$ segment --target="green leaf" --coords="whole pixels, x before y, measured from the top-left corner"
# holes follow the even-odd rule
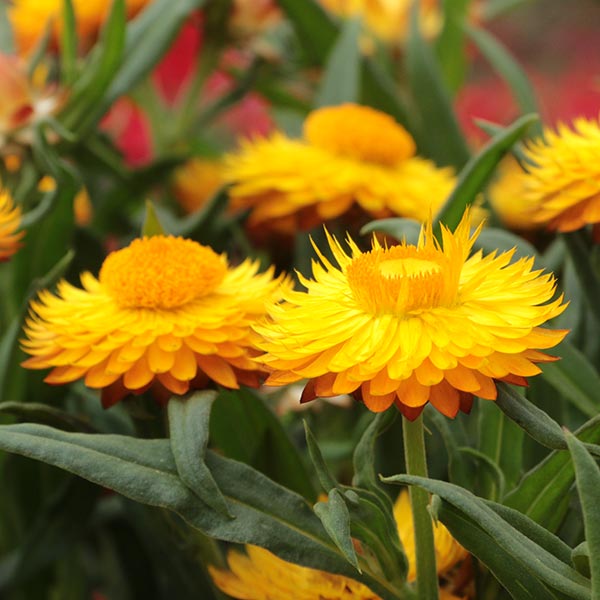
[[[10,54],[14,53],[14,38],[12,28],[7,14],[8,4],[3,2],[0,5],[0,51],[4,54]]]
[[[585,447],[572,433],[564,431],[575,469],[577,487],[582,508],[592,584],[592,591],[591,596],[592,600],[600,600],[600,506],[599,502],[600,484],[600,469]]]
[[[503,501],[506,505],[521,512],[533,520],[547,527],[553,516],[561,500],[567,496],[575,477],[573,466],[568,453],[561,451],[553,451],[544,460],[523,476],[517,488],[510,492]],[[576,431],[578,438],[587,443],[600,443],[600,416],[589,421]]]
[[[414,3],[411,13],[411,24],[405,53],[409,84],[414,103],[414,109],[420,118],[421,131],[416,140],[421,152],[442,166],[451,165],[460,169],[469,159],[470,153],[453,110],[451,97],[443,79],[440,67],[432,50],[421,35],[418,19],[418,3]]]
[[[165,230],[159,219],[153,204],[150,200],[146,200],[145,207],[145,214],[141,232],[141,237],[149,237],[165,235]]]
[[[172,452],[180,478],[199,498],[218,513],[231,517],[224,498],[206,464],[205,460],[209,437],[209,425],[211,410],[217,395],[215,391],[201,391],[181,398],[173,396],[168,403],[169,431]]]
[[[562,234],[568,253],[571,259],[587,304],[591,312],[600,324],[600,304],[597,299],[600,298],[600,280],[589,259],[590,253],[590,242],[584,229]]]
[[[97,120],[105,111],[99,104],[108,89],[123,58],[125,41],[126,10],[124,0],[114,0],[110,14],[101,32],[100,39],[83,70],[82,74],[74,84],[68,101],[60,116],[60,122],[68,129],[80,136],[88,132]]]
[[[443,27],[436,42],[436,53],[446,82],[452,93],[457,91],[464,81],[467,67],[463,24],[468,17],[471,0],[443,0]]]
[[[334,488],[330,490],[328,497],[328,502],[318,502],[314,507],[314,511],[321,521],[326,531],[347,560],[357,571],[361,571],[353,544],[350,529],[350,516],[346,503],[338,489]]]
[[[304,421],[305,437],[310,457],[320,483],[324,491],[328,493],[339,486],[325,462],[320,449],[316,440],[306,421]]]
[[[498,163],[514,144],[524,136],[533,123],[537,122],[538,118],[536,115],[527,115],[518,119],[510,126],[506,128],[489,140],[476,156],[472,157],[462,170],[460,174],[455,188],[436,216],[437,220],[454,230],[460,221],[467,205],[473,204],[477,195],[491,177]]]
[[[534,113],[539,113],[539,107],[532,87],[527,76],[507,49],[490,33],[483,29],[472,26],[465,26],[466,32],[492,66],[507,83],[520,109],[523,114]],[[541,135],[541,126],[538,122],[531,131],[536,135]]]
[[[66,88],[70,87],[76,76],[77,60],[77,37],[76,20],[72,0],[63,0],[62,7],[62,25],[60,41],[61,84]]]
[[[400,599],[386,580],[376,573],[359,574],[339,553],[311,508],[302,497],[279,485],[245,464],[225,458],[209,451],[206,455],[206,462],[235,519],[226,518],[199,501],[196,496],[179,478],[169,440],[137,439],[119,435],[66,433],[42,425],[21,425],[0,426],[0,448],[54,465],[144,504],[166,508],[177,513],[191,525],[209,536],[228,542],[259,545],[268,549],[285,560],[306,566],[342,574],[363,582],[385,600]]]
[[[378,495],[382,494],[387,497],[381,490],[376,471],[376,459],[375,444],[378,437],[391,426],[397,415],[396,411],[388,410],[374,416],[359,441],[355,448],[353,456],[354,474],[353,482],[356,487],[361,487],[369,490]]]
[[[71,414],[58,408],[41,403],[31,402],[0,402],[0,414],[6,414],[14,416],[20,420],[30,422],[38,423],[56,427],[68,431],[91,432],[95,431],[88,421]]]
[[[536,257],[536,261],[543,260],[539,257],[536,248],[520,236],[500,228],[490,227],[484,227],[481,231],[473,246],[474,250],[482,249],[485,255],[498,250],[502,252],[515,249],[514,255],[514,259],[532,257]]]
[[[164,54],[187,17],[193,11],[200,8],[205,4],[204,0],[179,0],[175,3],[171,0],[156,0],[148,6],[131,22],[127,28],[124,53],[125,59],[113,79],[103,101],[101,112],[105,112],[116,99],[129,91],[147,75]]]
[[[213,407],[211,418],[211,439],[212,445],[225,453],[228,457],[245,462],[311,501],[315,500],[317,495],[311,478],[300,454],[284,429],[280,421],[257,393],[247,388],[233,391],[221,391]]]
[[[591,577],[590,569],[589,554],[589,549],[588,545],[585,540],[572,550],[571,559],[575,568],[583,575],[587,577]]]
[[[552,351],[562,359],[555,362],[542,364],[543,378],[548,382],[584,414],[589,417],[593,417],[600,412],[600,401],[597,396],[600,389],[600,376],[584,354],[567,341],[563,341]]]
[[[541,582],[531,574],[529,570],[508,551],[496,543],[494,537],[490,535],[479,527],[477,523],[466,514],[449,503],[443,500],[438,510],[439,518],[449,530],[453,537],[490,569],[494,576],[510,594],[514,600],[539,600],[543,599],[552,600],[558,598]]]
[[[441,497],[478,525],[504,552],[509,554],[517,560],[538,580],[560,592],[581,600],[590,600],[590,582],[558,557],[514,527],[491,508],[481,499],[460,487],[449,483],[408,475],[395,475],[395,476],[383,478],[383,482],[415,485]],[[443,510],[437,513],[443,522]],[[488,565],[492,570],[492,565]]]
[[[374,232],[379,232],[393,237],[398,240],[406,240],[407,243],[415,245],[418,241],[420,233],[422,227],[420,223],[412,219],[404,218],[387,218],[373,221],[362,227],[360,231],[361,235],[365,235]]]
[[[313,0],[304,0],[300,3],[296,0],[279,0],[278,5],[283,11],[293,26],[299,41],[308,58],[314,63],[323,64],[326,60],[338,32],[338,27],[320,3]]]
[[[327,59],[319,88],[315,97],[314,104],[316,108],[321,107],[340,104],[346,102],[356,102],[359,94],[359,85],[361,62],[361,57],[359,45],[359,38],[361,31],[361,19],[348,19],[344,23],[336,41]]]
[[[223,187],[199,210],[174,223],[171,229],[175,235],[190,237],[197,239],[207,239],[208,233],[225,226],[221,222],[221,216],[227,206],[228,198],[227,190]]]
[[[497,463],[485,453],[470,447],[459,447],[458,452],[463,455],[467,455],[476,459],[478,463],[484,467],[481,471],[480,475],[489,475],[487,481],[491,481],[490,489],[486,489],[485,497],[490,498],[502,498],[506,486],[504,474]]]

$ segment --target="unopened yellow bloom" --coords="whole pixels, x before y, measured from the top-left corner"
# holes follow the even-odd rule
[[[86,272],[80,277],[84,289],[79,289],[64,281],[59,283],[57,296],[46,290],[31,305],[31,313],[26,323],[23,349],[32,356],[22,364],[34,369],[53,368],[44,381],[54,384],[68,383],[82,378],[89,387],[103,389],[103,402],[107,407],[130,393],[138,394],[151,387],[161,399],[206,385],[208,378],[228,388],[236,388],[242,383],[257,385],[260,366],[254,359],[256,335],[250,326],[265,313],[265,301],[278,298],[281,279],[274,279],[272,270],[258,274],[258,263],[247,260],[237,267],[230,267],[225,257],[193,241],[169,236],[135,239],[128,247],[110,254],[103,263],[98,279]]]
[[[31,51],[42,38],[49,24],[52,23],[52,39],[56,44],[63,26],[62,20],[63,0],[13,0],[8,9],[8,16],[14,32],[16,45],[19,52],[24,53]],[[85,45],[95,38],[110,10],[112,2],[108,0],[73,0],[78,37]],[[150,0],[126,0],[127,14],[131,18],[147,4]]]
[[[525,378],[541,372],[535,363],[555,360],[538,350],[556,346],[568,332],[541,328],[544,323],[564,311],[562,296],[554,301],[555,278],[533,268],[533,259],[520,259],[511,263],[513,251],[483,256],[481,251],[468,258],[477,233],[470,235],[470,217],[467,212],[454,233],[442,227],[443,245],[435,240],[430,222],[422,228],[418,246],[405,244],[383,248],[374,237],[370,252],[362,252],[349,238],[350,256],[331,235],[328,244],[338,266],[334,266],[319,252],[321,264],[313,263],[313,279],[300,278],[307,292],[291,291],[284,295],[285,302],[269,307],[270,321],[255,328],[265,337],[260,346],[266,353],[261,359],[272,371],[266,384],[283,385],[309,378],[303,400],[354,392],[370,410],[380,412],[395,404],[405,416],[412,419],[419,415],[427,402],[451,418],[461,409],[469,411],[473,395],[492,400],[497,397],[496,380],[525,384]]]
[[[245,554],[231,550],[228,555],[228,570],[220,570],[209,566],[210,574],[218,588],[234,598],[249,600],[380,600],[378,596],[364,585],[347,577],[297,565],[283,560],[263,548],[248,545]],[[394,508],[399,535],[409,563],[408,581],[415,581],[416,565],[412,516],[407,492],[402,490]],[[443,524],[439,523],[434,527],[434,538],[438,573],[443,576],[468,555],[465,549],[453,538]],[[459,600],[459,598],[443,587],[440,591],[440,600]]]
[[[226,157],[224,178],[233,185],[230,190],[232,206],[236,210],[251,209],[249,225],[264,225],[290,231],[307,228],[344,214],[356,203],[371,216],[380,217],[396,215],[423,220],[440,207],[454,186],[455,176],[450,168],[439,169],[431,162],[415,155],[415,144],[410,134],[389,115],[365,106],[346,104],[314,110],[304,122],[304,140],[294,140],[277,133],[268,138],[244,141],[239,152]]]
[[[546,129],[542,138],[529,143],[525,151],[528,173],[525,177],[525,196],[530,214],[533,221],[550,229],[565,232],[576,230],[588,224],[600,222],[600,124],[597,120],[578,118],[573,122],[572,129],[561,123],[555,131]]]
[[[222,165],[218,160],[195,158],[188,161],[175,170],[173,177],[173,193],[184,210],[189,213],[199,210],[207,201],[211,199],[223,184]]]
[[[24,231],[18,232],[21,221],[21,211],[19,207],[14,205],[13,201],[7,191],[0,191],[0,261],[8,260],[21,246],[20,241],[24,235]]]

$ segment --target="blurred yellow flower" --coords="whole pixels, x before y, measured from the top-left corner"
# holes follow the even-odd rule
[[[409,133],[389,116],[366,106],[345,104],[313,111],[304,122],[304,140],[294,140],[277,133],[268,138],[243,141],[240,152],[228,156],[225,161],[224,178],[232,184],[230,194],[232,207],[236,210],[250,209],[249,226],[263,225],[292,232],[299,227],[306,229],[343,214],[356,203],[365,211],[375,217],[394,215],[424,220],[441,206],[456,181],[451,168],[438,168],[430,161],[415,156],[415,144]]]
[[[445,415],[453,418],[459,410],[469,411],[474,395],[493,401],[497,396],[496,380],[525,385],[527,377],[541,372],[535,363],[555,360],[537,349],[553,348],[568,332],[540,327],[565,309],[561,298],[551,301],[556,289],[553,276],[533,269],[533,259],[520,259],[512,263],[513,251],[483,257],[481,250],[468,258],[479,230],[470,235],[471,218],[467,212],[454,233],[443,227],[441,246],[433,236],[431,222],[423,226],[417,247],[405,243],[383,248],[374,237],[371,251],[363,253],[349,237],[350,256],[335,238],[328,235],[330,249],[339,267],[332,264],[316,249],[322,264],[313,263],[313,279],[299,279],[308,292],[290,291],[284,295],[285,302],[269,307],[270,321],[255,327],[264,338],[259,347],[267,353],[260,359],[272,370],[266,385],[283,385],[309,378],[302,401],[352,392],[372,411],[382,412],[394,404],[409,420],[417,417],[428,402]]]
[[[488,197],[494,212],[506,227],[516,230],[525,231],[541,227],[533,219],[531,210],[526,198],[525,189],[526,173],[522,168],[519,163],[512,155],[508,155],[499,164],[496,177],[488,188]]]
[[[232,13],[230,19],[229,25],[232,32],[236,37],[247,37],[257,35],[264,32],[281,21],[282,17],[281,11],[277,5],[276,0],[233,0]]]
[[[174,195],[185,212],[192,213],[203,207],[205,203],[213,197],[223,184],[222,164],[216,160],[197,158],[193,158],[174,171],[172,184]]]
[[[14,205],[12,198],[5,189],[0,192],[0,261],[7,261],[21,246],[20,241],[25,234],[23,231],[17,232],[21,222],[21,211],[19,207]]]
[[[533,221],[550,229],[565,232],[576,230],[588,224],[600,222],[600,122],[596,119],[577,118],[573,123],[572,128],[560,123],[555,131],[546,128],[542,138],[529,143],[525,150],[528,173],[525,179],[525,196],[530,214]]]
[[[53,368],[44,381],[53,384],[63,384],[83,378],[88,387],[102,389],[103,404],[108,407],[130,393],[139,394],[151,387],[159,399],[205,386],[209,378],[228,388],[238,388],[240,383],[257,386],[260,366],[254,359],[256,334],[250,326],[265,313],[265,301],[279,298],[282,278],[274,279],[272,270],[258,274],[258,263],[247,260],[237,267],[230,267],[225,257],[193,241],[169,236],[135,239],[128,247],[110,254],[103,263],[98,279],[88,272],[81,274],[82,290],[64,281],[59,282],[57,295],[45,290],[31,304],[30,315],[26,322],[23,349],[32,356],[23,363],[26,368],[38,369]]]
[[[219,589],[234,598],[249,600],[270,600],[274,598],[278,600],[379,600],[379,597],[364,585],[347,577],[297,565],[283,560],[263,548],[247,545],[245,554],[235,550],[228,553],[228,570],[222,570],[209,566],[209,571],[213,580]],[[409,564],[408,581],[414,581],[416,570],[415,549],[413,535],[413,520],[407,493],[404,489],[399,496],[394,508],[394,515],[398,526],[398,530]],[[443,524],[439,523],[433,527],[438,573],[443,576],[468,555],[465,549],[456,542]],[[458,597],[442,586],[440,593],[440,600],[458,600]]]
[[[13,0],[7,10],[9,20],[12,26],[15,38],[15,42],[18,52],[22,54],[27,53],[34,49],[43,36],[49,23],[52,23],[52,43],[57,43],[62,27],[62,0]],[[111,0],[73,0],[77,30],[80,42],[87,45],[94,40],[110,10],[112,4]],[[127,17],[132,17],[147,4],[150,0],[126,0]]]
[[[81,227],[85,227],[91,223],[93,215],[93,207],[88,193],[86,188],[82,187],[76,195],[73,201],[74,215],[76,224]]]
[[[406,40],[409,29],[412,0],[318,0],[326,9],[334,14],[345,18],[357,16],[361,17],[369,30],[386,43],[401,44]],[[420,0],[420,26],[424,37],[431,38],[438,34],[443,24],[443,17],[439,0]]]

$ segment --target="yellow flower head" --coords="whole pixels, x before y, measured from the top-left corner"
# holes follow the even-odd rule
[[[525,185],[527,174],[512,155],[508,155],[500,163],[497,170],[497,176],[488,189],[488,197],[494,212],[506,227],[521,231],[526,231],[541,227],[534,222],[532,213],[525,194]]]
[[[265,313],[265,301],[276,299],[283,280],[273,278],[272,270],[258,274],[258,263],[248,260],[236,267],[230,267],[225,257],[193,241],[171,236],[156,236],[134,240],[128,247],[110,254],[102,266],[98,279],[86,272],[80,277],[84,289],[79,289],[64,281],[59,283],[57,296],[46,290],[31,305],[31,313],[26,323],[23,349],[32,356],[22,364],[33,369],[53,368],[44,381],[53,384],[63,384],[84,378],[86,385],[103,390],[103,404],[108,407],[129,393],[140,394],[151,386],[161,399],[206,385],[207,378],[227,387],[238,388],[240,383],[257,386],[260,366],[254,359],[256,335],[250,326]]]
[[[528,168],[529,173],[525,178],[525,196],[530,214],[533,221],[550,229],[565,232],[576,230],[588,224],[600,222],[600,123],[596,120],[581,118],[574,120],[572,129],[563,124],[559,124],[556,131],[545,129],[543,138],[530,143],[525,152],[526,157],[531,164]]]
[[[362,584],[344,576],[305,567],[282,560],[267,550],[256,546],[247,545],[245,554],[231,550],[228,555],[228,571],[209,567],[210,574],[218,588],[233,598],[248,600],[317,600],[380,600],[378,596]],[[412,515],[407,492],[403,491],[398,498],[394,509],[399,535],[409,563],[408,581],[415,581],[416,563]],[[438,573],[442,576],[446,574],[459,562],[466,558],[468,554],[465,549],[456,542],[443,524],[439,523],[434,526],[434,540],[436,551]],[[459,598],[443,587],[440,592],[441,600],[459,600]]]
[[[284,295],[285,303],[269,307],[270,321],[255,328],[265,337],[259,346],[267,353],[260,359],[273,371],[265,383],[278,386],[309,378],[303,400],[354,392],[370,410],[380,412],[395,404],[406,417],[416,419],[428,401],[443,414],[453,418],[460,409],[469,411],[473,395],[492,400],[496,399],[496,380],[525,384],[525,377],[541,372],[535,363],[554,360],[538,350],[554,347],[568,332],[543,329],[540,325],[564,311],[562,297],[551,302],[555,289],[554,277],[533,269],[533,259],[520,259],[511,263],[514,251],[484,256],[480,251],[467,258],[478,233],[470,235],[470,216],[467,212],[454,233],[442,227],[443,245],[438,244],[432,233],[431,221],[422,228],[419,244],[382,247],[374,237],[371,251],[363,253],[350,238],[348,256],[337,240],[328,235],[330,248],[339,266],[334,266],[320,253],[321,264],[313,263],[313,280],[300,278],[307,292],[291,291]]]
[[[13,29],[17,49],[22,55],[34,49],[43,36],[49,23],[52,23],[52,41],[56,44],[63,26],[62,21],[63,0],[13,0],[8,9],[8,17]],[[73,0],[78,37],[85,44],[89,44],[97,35],[110,10],[112,2],[108,0]],[[147,4],[150,0],[126,0],[127,17],[132,17]]]
[[[19,207],[14,205],[13,201],[7,191],[0,191],[0,261],[6,261],[21,247],[20,240],[25,235],[23,231],[17,232],[21,222],[21,212]]]
[[[188,161],[175,170],[173,177],[173,192],[180,205],[189,214],[202,208],[207,201],[211,199],[223,184],[222,165],[218,160],[195,158]]]
[[[342,17],[351,17],[360,16],[369,30],[386,43],[397,44],[404,42],[407,37],[409,29],[412,0],[320,0],[321,4],[331,12]],[[443,19],[439,0],[420,0],[420,24],[423,34],[428,38],[434,37],[441,29]]]
[[[454,186],[455,178],[451,168],[438,168],[430,161],[415,156],[415,143],[407,131],[386,114],[365,106],[346,104],[338,106],[322,108],[312,112],[304,123],[304,140],[294,140],[277,133],[268,138],[244,141],[240,151],[225,158],[224,178],[233,185],[230,190],[232,207],[237,210],[251,209],[249,225],[267,225],[273,228],[293,231],[300,227],[306,229],[343,214],[356,203],[365,211],[375,217],[398,215],[423,221],[440,207]]]

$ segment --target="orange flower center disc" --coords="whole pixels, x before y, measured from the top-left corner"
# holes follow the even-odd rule
[[[193,241],[171,236],[156,236],[148,238],[136,239],[128,247],[110,254],[104,262],[100,272],[100,281],[117,303],[122,307],[171,309],[181,306],[195,299],[206,295],[213,291],[223,279],[227,269],[225,260],[211,249]]]
[[[387,249],[376,249],[356,257],[347,268],[348,281],[354,297],[364,310],[374,314],[389,313],[400,315],[419,309],[430,308],[439,304],[444,290],[444,279],[443,274],[445,258],[442,253],[434,250],[418,249],[412,246],[397,246]]]
[[[386,166],[392,166],[414,155],[416,150],[414,141],[408,132],[389,115],[365,106],[345,104],[339,106],[322,108],[314,111],[308,116],[304,124],[304,136],[309,143],[337,155]]]

